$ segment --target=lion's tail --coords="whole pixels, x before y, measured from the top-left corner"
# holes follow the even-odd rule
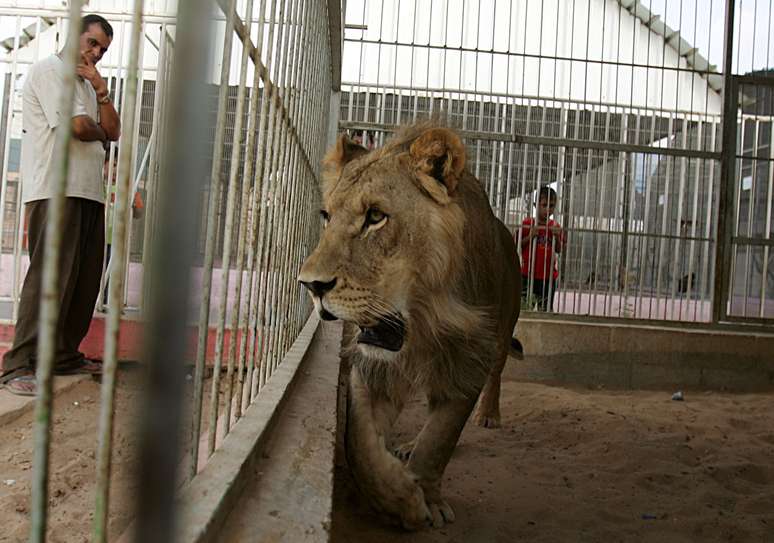
[[[523,347],[519,340],[511,336],[510,355],[519,360],[524,360],[524,352]]]

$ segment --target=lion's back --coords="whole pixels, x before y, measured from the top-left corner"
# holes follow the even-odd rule
[[[468,173],[462,184],[460,198],[466,217],[465,254],[468,302],[481,307],[489,307],[494,312],[492,316],[499,324],[499,335],[504,336],[507,330],[508,338],[518,317],[520,306],[521,279],[518,254],[513,238],[507,228],[494,214],[484,191],[477,179]]]

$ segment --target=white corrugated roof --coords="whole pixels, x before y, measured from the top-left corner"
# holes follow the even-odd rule
[[[682,38],[679,31],[674,30],[662,21],[660,15],[654,14],[637,0],[616,0],[620,5],[639,20],[654,33],[664,38],[666,44],[676,51],[680,57],[684,58],[688,66],[696,71],[707,81],[709,86],[718,93],[723,89],[723,76],[718,73],[715,65],[710,64],[708,60],[698,53],[698,49]]]
[[[25,46],[36,37],[38,30],[43,31],[54,24],[53,18],[42,17],[40,20],[40,25],[33,23],[22,29],[21,30],[18,43],[20,48]],[[12,36],[0,41],[0,45],[8,52],[12,51],[16,42],[15,36]]]

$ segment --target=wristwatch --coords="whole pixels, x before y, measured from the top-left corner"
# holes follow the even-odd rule
[[[109,94],[106,94],[104,97],[100,98],[98,98],[98,103],[101,104],[108,104],[106,103],[110,102],[110,98]]]

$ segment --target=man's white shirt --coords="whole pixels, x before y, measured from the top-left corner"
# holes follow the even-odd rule
[[[60,93],[63,86],[64,63],[58,56],[53,55],[36,63],[30,68],[23,89],[21,172],[22,198],[23,203],[52,198],[54,193],[54,179],[53,152],[56,128],[62,123],[60,117]],[[66,189],[66,196],[83,198],[103,203],[105,199],[103,178],[102,174],[105,154],[101,141],[84,142],[72,137],[70,145],[69,172]],[[99,123],[99,108],[94,90],[90,82],[76,75],[73,117],[86,115]],[[69,120],[63,125],[69,130],[71,124]]]

